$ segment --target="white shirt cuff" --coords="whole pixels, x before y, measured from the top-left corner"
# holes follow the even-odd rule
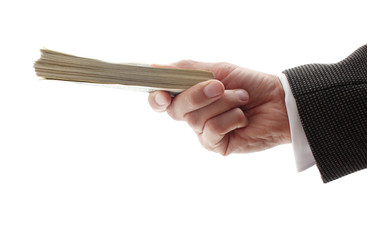
[[[292,143],[296,164],[297,171],[300,172],[305,170],[315,164],[315,160],[307,140],[299,115],[295,99],[292,93],[289,83],[285,74],[281,74],[279,77],[284,89],[285,95],[285,102],[289,121]]]

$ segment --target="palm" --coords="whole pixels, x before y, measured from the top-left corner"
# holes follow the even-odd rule
[[[231,65],[228,67],[221,67],[214,70],[217,78],[222,81],[226,89],[244,89],[249,93],[250,97],[249,103],[241,107],[245,114],[248,120],[248,126],[244,128],[240,128],[226,134],[218,146],[219,152],[226,155],[235,152],[250,152],[262,150],[290,141],[289,124],[284,102],[284,93],[282,89],[280,81],[275,76]]]

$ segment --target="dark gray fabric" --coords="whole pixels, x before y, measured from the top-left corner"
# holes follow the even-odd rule
[[[288,79],[291,89],[296,101],[301,120],[305,133],[323,180],[325,183],[362,169],[367,168],[367,45],[364,45],[347,58],[340,62],[335,64],[310,64],[283,71]]]

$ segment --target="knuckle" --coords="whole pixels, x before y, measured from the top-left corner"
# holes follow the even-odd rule
[[[187,114],[186,114],[184,118],[184,119],[190,126],[194,127],[198,125],[199,124],[199,120],[197,114],[191,113]]]
[[[213,153],[215,149],[214,149],[213,145],[208,142],[209,141],[202,136],[204,135],[200,135],[199,137],[199,141],[202,146],[203,147],[207,150],[209,151],[213,151]]]
[[[244,114],[242,110],[239,108],[234,108],[233,111],[237,121],[239,121],[243,118]]]
[[[200,139],[200,142],[203,147],[207,150],[213,152],[221,154],[223,156],[229,155],[228,154],[220,143],[211,141],[207,139]]]
[[[240,108],[236,108],[232,111],[234,111],[235,117],[235,121],[238,126],[242,126],[246,125],[247,121],[244,113]]]
[[[199,115],[195,113],[189,113],[184,116],[184,119],[188,124],[194,131],[195,133],[200,134],[203,132],[203,126],[202,121]]]
[[[193,110],[197,108],[198,104],[199,106],[201,101],[200,98],[200,97],[195,94],[190,94],[186,96],[185,101],[186,106],[187,104],[188,109],[189,109]]]
[[[215,119],[212,119],[208,120],[205,124],[205,130],[212,133],[220,134],[222,129],[221,125],[219,125]]]

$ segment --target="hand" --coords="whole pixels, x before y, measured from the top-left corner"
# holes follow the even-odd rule
[[[227,63],[207,63],[191,61],[181,61],[166,67],[171,67],[212,71],[217,80],[209,80],[198,84],[190,88],[173,98],[167,92],[157,91],[150,94],[148,100],[152,108],[159,112],[167,111],[173,119],[186,121],[197,134],[200,142],[206,149],[225,155],[236,152],[241,153],[258,151],[273,147],[280,144],[290,142],[290,132],[287,113],[284,100],[285,94],[279,79],[277,76],[251,70]]]

